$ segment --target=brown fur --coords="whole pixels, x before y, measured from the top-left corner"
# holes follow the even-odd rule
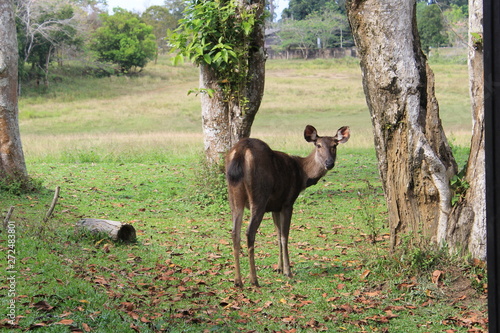
[[[272,212],[280,246],[279,270],[287,276],[291,276],[288,252],[288,239],[293,205],[300,192],[309,186],[314,184],[332,168],[335,162],[337,145],[347,141],[349,137],[349,127],[340,128],[335,137],[319,137],[315,128],[308,125],[303,133],[306,141],[314,143],[316,147],[310,155],[304,158],[289,155],[285,153],[271,150],[269,146],[261,140],[248,138],[240,140],[229,152],[226,157],[226,176],[228,184],[229,200],[232,212],[233,224],[232,238],[233,242],[233,253],[235,260],[235,286],[242,286],[239,261],[241,225],[245,206],[251,210],[250,223],[246,232],[250,265],[250,279],[252,284],[258,286],[254,257],[254,250],[255,236],[265,212]]]

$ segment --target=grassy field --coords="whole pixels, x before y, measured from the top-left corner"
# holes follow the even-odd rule
[[[43,94],[34,87],[25,87],[25,95],[20,101],[22,137],[30,175],[42,184],[41,191],[23,195],[0,193],[0,210],[3,216],[10,205],[16,206],[8,231],[16,236],[14,261],[8,262],[8,232],[0,233],[0,245],[6,254],[0,265],[10,279],[1,283],[0,326],[20,331],[41,329],[45,332],[318,332],[487,332],[485,272],[481,264],[428,249],[403,248],[391,254],[387,247],[386,211],[372,146],[370,119],[362,92],[360,67],[355,60],[268,61],[265,98],[253,128],[253,136],[264,138],[275,148],[297,154],[307,154],[311,148],[301,137],[305,124],[314,124],[321,134],[332,133],[342,125],[352,126],[351,140],[339,148],[337,166],[319,184],[306,190],[296,202],[290,241],[293,278],[285,278],[276,273],[278,247],[272,223],[267,216],[257,235],[257,267],[261,288],[234,288],[230,236],[231,224],[224,186],[217,174],[203,166],[199,99],[185,93],[198,85],[197,69],[191,66],[171,67],[167,58],[162,58],[137,76],[98,79],[65,77]],[[458,159],[464,162],[470,128],[466,64],[435,63],[436,85],[444,126],[456,149]],[[137,229],[138,241],[133,244],[115,243],[103,236],[77,232],[73,226],[82,217],[104,218],[130,223]],[[57,185],[62,191],[53,216],[46,224],[42,221]],[[242,257],[243,276],[248,273],[247,256]],[[14,313],[15,326],[9,326],[8,315]]]

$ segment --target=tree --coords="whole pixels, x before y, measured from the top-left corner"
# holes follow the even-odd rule
[[[153,27],[153,33],[156,37],[156,43],[160,52],[168,48],[168,44],[166,38],[168,29],[175,29],[177,26],[177,20],[173,14],[165,7],[159,6],[152,6],[147,8],[145,12],[142,14],[141,19],[147,24]]]
[[[104,24],[96,30],[93,36],[91,48],[97,52],[100,60],[112,62],[120,66],[121,72],[128,72],[134,67],[143,68],[149,61],[154,59],[156,54],[156,38],[152,33],[153,27],[141,22],[138,16],[122,9],[116,8],[113,15],[105,13],[101,15]]]
[[[174,61],[178,62],[187,57],[200,67],[200,87],[197,91],[201,93],[202,119],[206,157],[209,164],[218,164],[230,147],[242,138],[250,135],[252,123],[261,103],[264,87],[265,61],[266,57],[264,47],[264,0],[245,1],[233,0],[193,0],[185,10],[185,18],[180,21],[180,27],[170,37],[170,42],[178,53]]]
[[[428,5],[422,2],[417,5],[417,15],[418,31],[421,42],[421,48],[428,54],[430,47],[437,47],[442,46],[448,43],[448,39],[445,33],[444,20],[440,9],[437,4]]]
[[[172,14],[176,21],[177,21],[184,18],[183,14],[186,7],[186,1],[184,0],[165,0],[164,3],[170,14]]]
[[[17,4],[18,38],[21,62],[20,70],[23,71],[23,66],[25,62],[32,63],[32,71],[33,73],[42,72],[46,86],[48,83],[49,65],[53,58],[53,54],[58,47],[73,45],[81,45],[82,40],[78,33],[77,24],[74,15],[74,9],[72,5],[66,3],[43,0],[38,1],[20,0]]]
[[[0,44],[0,83],[0,122],[0,183],[7,185],[13,182],[19,183],[27,183],[28,179],[18,124],[18,102],[17,98],[18,68],[18,48],[16,34],[16,28],[13,5],[11,1],[7,0],[0,0]]]
[[[468,26],[468,6],[459,6],[455,4],[451,4],[451,6],[443,12],[443,13],[447,27],[448,39],[452,46],[467,46]]]
[[[346,16],[338,12],[328,10],[321,13],[315,13],[308,16],[306,20],[310,26],[311,32],[315,40],[319,41],[318,49],[319,48],[325,49],[331,47],[342,47],[345,41],[346,36],[350,36],[350,33]]]
[[[306,19],[302,20],[284,19],[279,25],[279,29],[277,34],[281,41],[280,48],[288,51],[297,47],[301,52],[304,58],[307,59],[310,49],[325,49],[335,47],[344,47],[347,38],[348,43],[351,36],[349,27],[345,15],[332,11],[328,10],[321,13],[316,13],[309,15]]]
[[[478,178],[478,182],[465,185],[465,181],[454,190],[449,182],[457,173],[457,167],[443,130],[439,116],[439,108],[434,92],[434,81],[433,74],[422,51],[416,25],[415,0],[402,0],[389,2],[374,0],[349,0],[346,6],[349,19],[361,59],[361,68],[363,72],[363,84],[373,124],[375,146],[379,163],[378,165],[388,206],[391,247],[395,248],[403,243],[406,234],[408,239],[416,243],[434,242],[442,245],[447,243],[452,250],[467,249],[475,256],[483,259],[486,252],[471,250],[476,247],[484,249],[483,240],[468,238],[466,243],[459,237],[454,238],[456,226],[462,223],[472,225],[475,199],[460,198],[452,208],[452,197],[456,194],[481,192],[481,180],[485,175],[479,170],[470,176]],[[481,147],[473,144],[471,148],[471,159],[480,156]],[[483,137],[481,126],[475,126],[473,136],[477,141]],[[469,164],[465,180],[469,180],[468,175],[476,165]]]
[[[328,0],[290,0],[288,8],[284,10],[282,16],[285,18],[290,18],[296,20],[302,20],[306,19],[310,15],[316,13],[320,13],[326,10],[336,11],[340,11],[340,6],[336,1]]]
[[[277,34],[281,41],[280,48],[286,50],[287,52],[292,49],[296,49],[298,48],[301,52],[304,59],[307,59],[309,54],[308,50],[313,48],[317,45],[311,33],[309,23],[307,20],[298,21],[290,19],[286,19],[280,23],[280,28]]]

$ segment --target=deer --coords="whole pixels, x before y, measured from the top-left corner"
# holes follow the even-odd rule
[[[256,233],[266,212],[272,212],[273,220],[279,243],[279,251],[278,272],[292,278],[288,249],[288,241],[294,202],[304,189],[317,183],[330,170],[334,167],[336,159],[336,152],[338,144],[347,142],[350,136],[350,130],[348,126],[341,127],[334,136],[319,136],[316,129],[312,125],[307,125],[304,131],[305,140],[314,144],[314,150],[306,157],[293,156],[279,151],[274,151],[263,141],[253,138],[244,138],[238,141],[228,152],[225,159],[225,168],[229,202],[232,215],[232,237],[235,274],[234,285],[241,288],[243,286],[240,268],[241,233],[243,216],[245,207],[249,209],[251,214],[249,224],[246,231],[247,247],[250,269],[250,282],[254,287],[259,287],[254,258]]]

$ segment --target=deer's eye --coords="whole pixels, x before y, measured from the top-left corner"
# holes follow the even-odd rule
[[[322,149],[322,145],[320,144],[316,144],[316,147],[320,149],[321,147]]]

